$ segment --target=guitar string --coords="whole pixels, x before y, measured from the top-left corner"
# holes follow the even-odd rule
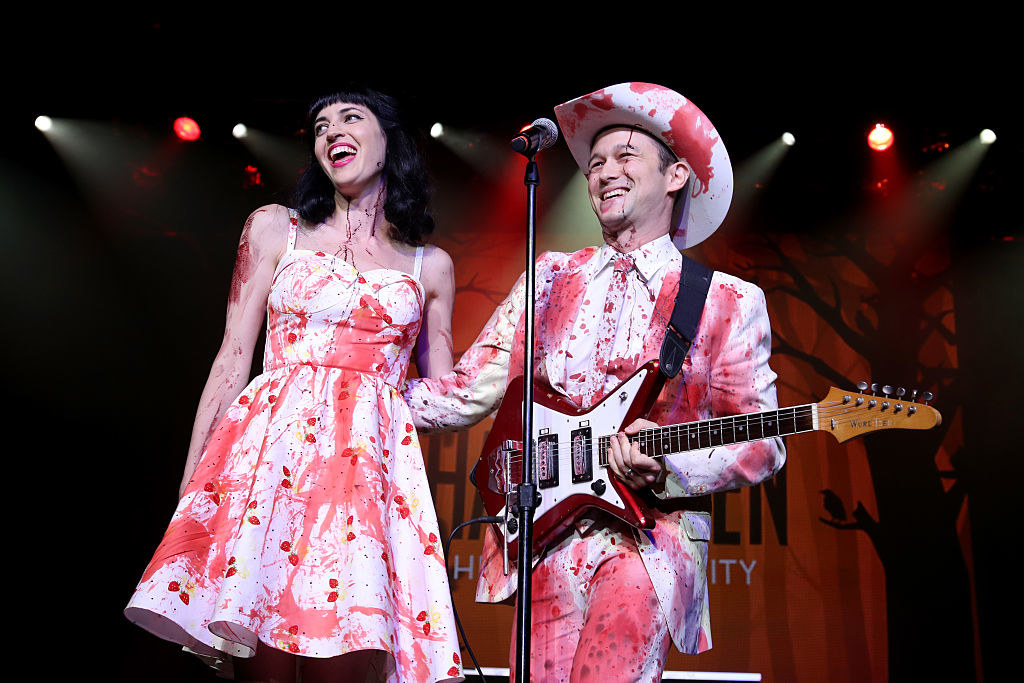
[[[696,430],[699,435],[711,434],[712,422],[733,420],[731,427],[735,428],[735,419],[747,417],[747,424],[757,424],[757,422],[750,423],[750,418],[757,416],[762,416],[759,424],[764,425],[766,421],[763,413],[753,413],[744,415],[728,416],[675,425],[670,425],[642,430],[635,435],[630,435],[630,439],[636,441],[642,438],[659,439],[651,433],[658,431],[678,433],[689,433]],[[792,414],[782,415],[777,421],[805,418],[813,414],[808,405],[780,409],[779,412],[792,411]],[[560,447],[572,444],[572,440],[555,442],[548,441],[544,443],[554,443]],[[615,435],[599,435],[597,439],[605,439]]]
[[[719,422],[717,432],[727,431],[732,428],[735,436],[736,420],[746,418],[748,431],[751,424],[757,426],[758,422],[749,422],[755,416],[760,416],[760,425],[771,424],[771,420],[767,420],[764,412],[714,418],[677,425],[671,425],[643,430],[628,438],[633,442],[647,440],[648,444],[655,444],[662,441],[686,437],[688,442],[698,438],[698,446],[694,448],[686,448],[666,454],[654,454],[649,457],[658,458],[673,453],[684,452],[738,444],[792,434],[814,431],[813,427],[783,434],[777,434],[746,439],[735,440],[729,443],[711,444],[705,446],[699,445],[702,438],[712,439],[712,422]],[[837,416],[849,417],[854,414],[865,413],[880,414],[881,410],[880,406],[869,406],[865,403],[859,406],[839,401],[829,403],[811,404],[782,408],[777,411],[775,422],[795,421],[813,416],[812,406],[819,405],[818,419],[831,419]],[[595,437],[590,438],[591,450],[600,450],[602,441],[609,439],[615,435],[599,435],[596,439],[597,449],[593,449]],[[559,448],[568,446],[571,450],[573,440],[555,442],[547,441],[542,443],[554,444]],[[510,464],[521,463],[524,459],[520,450],[516,450],[521,455],[511,455]],[[898,402],[905,407],[922,405],[910,402]],[[598,452],[599,459],[606,457],[606,453]],[[731,424],[720,424],[733,419]],[[602,462],[600,466],[608,466]]]

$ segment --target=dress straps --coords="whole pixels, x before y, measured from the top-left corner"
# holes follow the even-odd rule
[[[290,220],[288,239],[288,246],[287,251],[290,252],[294,249],[297,233],[298,215],[296,209],[288,209]]]
[[[418,281],[420,280],[422,261],[424,247],[425,246],[421,245],[417,247],[415,258],[414,270],[413,277]]]

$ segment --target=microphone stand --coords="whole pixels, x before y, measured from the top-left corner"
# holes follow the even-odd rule
[[[535,296],[535,255],[536,189],[540,182],[539,168],[535,160],[535,153],[528,157],[524,180],[527,191],[527,246],[525,328],[524,361],[523,436],[523,455],[522,482],[518,484],[516,501],[518,505],[519,529],[517,564],[517,618],[516,681],[520,683],[530,680],[530,634],[532,599],[532,544],[534,521],[534,512],[537,505],[537,492],[533,474],[533,383]]]

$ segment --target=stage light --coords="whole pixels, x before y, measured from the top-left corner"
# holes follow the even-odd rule
[[[892,146],[894,139],[893,133],[883,123],[877,123],[868,136],[868,144],[870,148],[876,151],[884,151],[888,149]]]
[[[245,138],[248,133],[247,127],[243,123],[238,123],[233,127],[232,132],[233,136],[238,139]]]
[[[979,135],[979,138],[982,143],[987,145],[995,142],[997,138],[995,133],[990,129],[985,128]]]
[[[440,137],[444,132],[442,124],[438,122],[433,124],[430,130],[431,137],[436,138]]]
[[[176,135],[181,139],[185,141],[193,141],[198,139],[201,133],[200,128],[196,121],[188,117],[180,117],[174,121],[173,128]]]
[[[50,117],[43,115],[39,115],[35,120],[34,124],[37,129],[44,132],[49,131],[52,127],[52,120]]]
[[[793,146],[795,143],[795,136],[789,132],[785,132],[781,137],[781,141],[788,146]]]

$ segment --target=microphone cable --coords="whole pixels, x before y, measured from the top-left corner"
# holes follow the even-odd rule
[[[455,527],[449,536],[445,548],[445,560],[446,574],[449,570],[448,562],[450,551],[450,546],[455,536],[462,528],[472,524],[481,523],[500,523],[504,521],[502,517],[498,516],[485,517],[475,518],[462,523]],[[482,683],[487,683],[486,679],[464,632],[453,595],[452,605],[453,613],[456,623],[458,631],[474,665]]]

